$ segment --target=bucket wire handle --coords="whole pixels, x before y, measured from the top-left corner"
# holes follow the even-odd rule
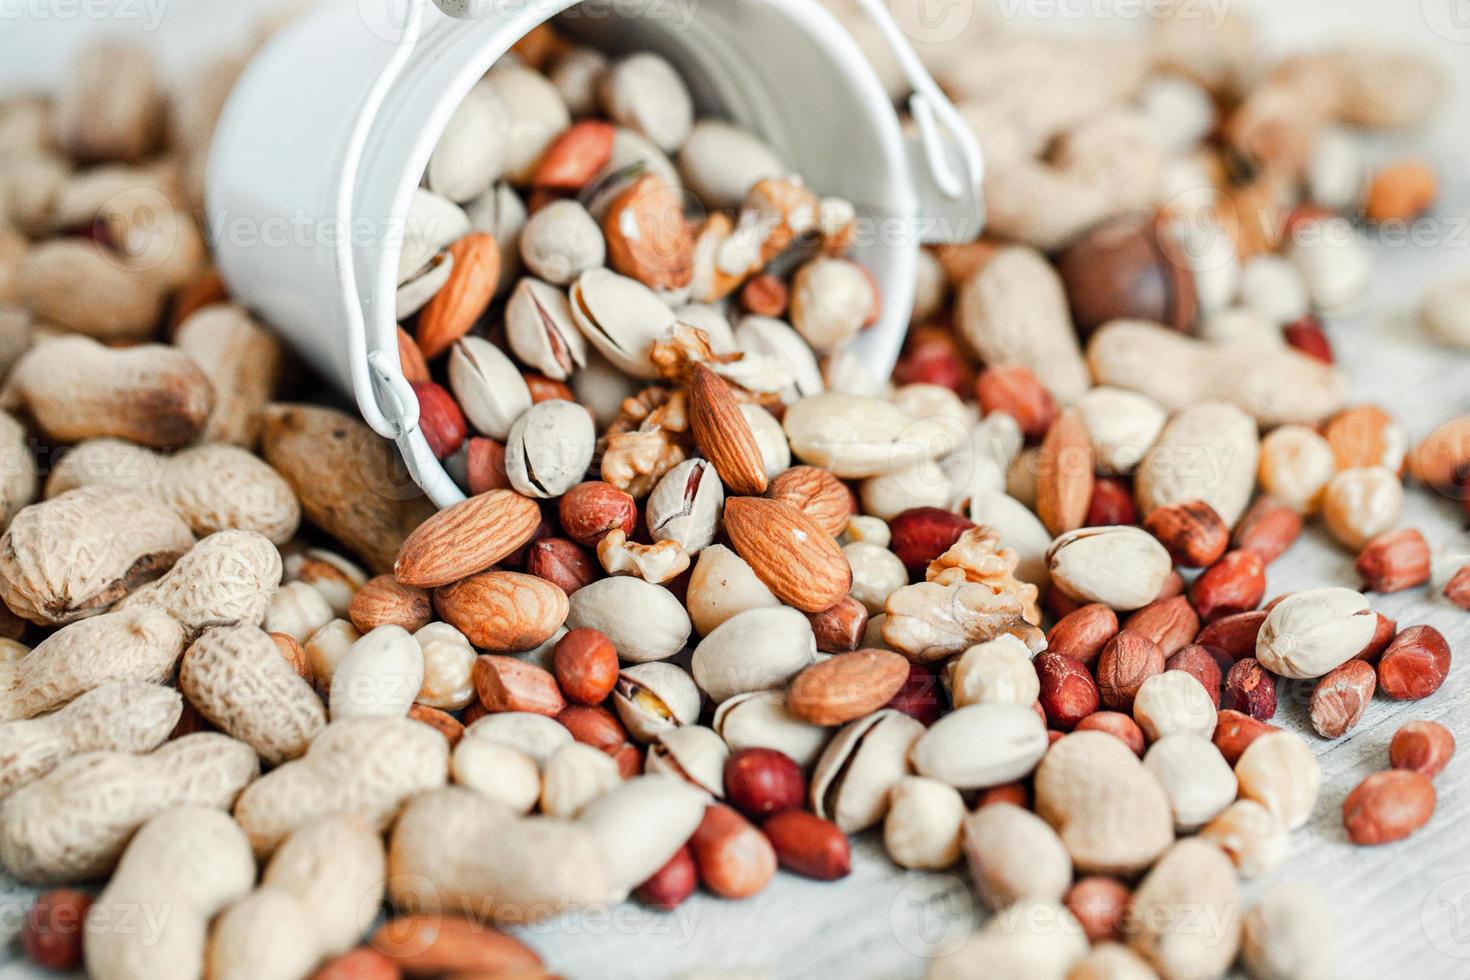
[[[884,5],[883,0],[858,0],[859,5],[877,25],[914,92],[909,99],[909,107],[917,127],[931,176],[943,194],[954,201],[974,195],[984,176],[983,155],[972,134],[957,110],[925,68]],[[959,159],[955,160],[952,151],[958,151]]]
[[[418,425],[419,404],[400,367],[381,350],[368,351],[366,322],[352,252],[352,234],[338,235],[335,251],[335,267],[343,307],[347,320],[353,382],[361,414],[371,428],[384,437],[397,440]],[[404,25],[393,52],[369,88],[353,122],[345,152],[344,178],[337,192],[336,209],[340,219],[352,215],[358,172],[366,141],[389,90],[395,84],[418,42],[422,23],[421,0],[406,0],[404,4]],[[393,0],[386,0],[385,10],[392,11]]]

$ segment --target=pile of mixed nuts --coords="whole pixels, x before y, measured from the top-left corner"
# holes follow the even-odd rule
[[[1165,17],[1145,42],[992,40],[943,78],[987,148],[989,229],[983,241],[924,251],[912,331],[890,385],[875,383],[842,351],[883,306],[871,276],[845,254],[862,233],[854,205],[817,194],[753,133],[696,114],[685,81],[656,53],[611,58],[540,27],[479,82],[448,125],[413,204],[399,277],[400,353],[431,449],[469,497],[437,513],[407,482],[388,445],[340,410],[211,272],[198,218],[200,161],[240,58],[214,62],[170,110],[148,57],[113,43],[83,51],[56,99],[0,101],[0,520],[0,864],[19,881],[45,886],[20,935],[33,962],[109,980],[546,975],[536,950],[499,929],[625,899],[672,910],[701,887],[726,900],[758,895],[780,870],[827,881],[850,873],[849,836],[873,827],[903,869],[966,867],[981,899],[1002,914],[929,966],[931,977],[1121,978],[1322,977],[1334,969],[1327,901],[1309,885],[1282,884],[1246,910],[1237,882],[1277,870],[1320,801],[1314,742],[1350,733],[1374,697],[1422,700],[1443,684],[1452,658],[1441,633],[1376,613],[1368,595],[1425,587],[1433,576],[1429,541],[1399,521],[1406,479],[1454,499],[1470,485],[1470,416],[1415,442],[1381,407],[1352,404],[1325,323],[1360,301],[1372,271],[1357,228],[1411,220],[1434,203],[1434,173],[1416,160],[1367,173],[1356,130],[1409,126],[1428,117],[1440,85],[1416,58],[1361,48],[1259,62],[1247,25],[1231,16],[1220,30]],[[1406,838],[1429,822],[1454,739],[1439,723],[1414,720],[1342,804],[1346,839],[1367,846]],[[1356,560],[1360,590],[1337,583],[1268,598],[1268,570],[1315,517]],[[1438,340],[1470,344],[1470,290],[1462,279],[1430,294],[1422,320]],[[1273,725],[1279,691],[1309,691],[1310,736]],[[1470,610],[1469,565],[1441,585],[1448,601]]]

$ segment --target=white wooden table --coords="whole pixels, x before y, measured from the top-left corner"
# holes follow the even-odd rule
[[[874,833],[857,840],[854,872],[840,884],[819,884],[783,874],[755,900],[735,904],[698,895],[675,912],[661,916],[629,903],[603,916],[572,916],[524,932],[552,969],[570,978],[665,978],[704,967],[786,977],[898,978],[920,975],[925,957],[967,932],[975,912],[962,872],[928,875],[901,873],[886,860]],[[1294,835],[1292,859],[1265,884],[1287,879],[1315,881],[1330,896],[1338,933],[1338,975],[1351,980],[1403,975],[1428,980],[1470,977],[1470,851],[1461,829],[1470,817],[1470,751],[1460,754],[1436,781],[1440,802],[1431,824],[1409,841],[1367,850],[1346,843],[1339,816],[1342,798],[1364,775],[1386,765],[1387,743],[1398,726],[1412,719],[1437,719],[1470,750],[1470,666],[1458,662],[1435,697],[1413,704],[1376,699],[1351,735],[1330,744],[1314,737],[1305,721],[1306,689],[1283,693],[1277,722],[1303,734],[1319,753],[1325,783],[1313,822]],[[1378,247],[1379,276],[1363,313],[1330,325],[1332,338],[1357,400],[1380,403],[1420,438],[1449,417],[1470,412],[1470,355],[1434,347],[1420,336],[1411,316],[1423,287],[1437,277],[1470,267],[1470,125],[1470,2],[1461,0],[1408,0],[1395,4],[1358,0],[1297,0],[1273,4],[1259,21],[1272,43],[1284,48],[1326,43],[1357,32],[1421,47],[1453,69],[1456,108],[1431,132],[1374,149],[1383,158],[1411,150],[1428,154],[1445,184],[1436,219],[1426,228],[1433,245]],[[0,92],[55,79],[61,51],[76,43],[84,26],[130,33],[127,24],[0,21]],[[222,5],[212,0],[172,0],[151,40],[171,50],[175,65],[198,62],[211,41],[238,35],[250,5],[275,6],[270,0]],[[1269,571],[1268,594],[1330,584],[1356,585],[1351,558],[1314,529]],[[1375,599],[1375,606],[1404,626],[1427,622],[1445,633],[1457,658],[1470,657],[1470,615],[1423,589]],[[1403,524],[1420,528],[1439,552],[1470,557],[1459,506],[1414,488],[1407,499]],[[0,879],[0,942],[19,925],[25,893]],[[36,976],[14,962],[0,968],[0,980]],[[1260,892],[1259,883],[1245,889],[1249,899]]]

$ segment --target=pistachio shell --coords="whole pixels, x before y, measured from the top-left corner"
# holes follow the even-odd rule
[[[505,459],[507,476],[515,489],[528,496],[546,499],[560,496],[583,479],[592,460],[596,439],[593,423],[589,414],[580,405],[562,400],[552,400],[535,404],[517,419],[508,434]]]
[[[571,629],[590,627],[600,630],[609,637],[622,660],[638,663],[667,659],[680,651],[689,637],[691,625],[688,613],[673,594],[664,588],[633,577],[620,576],[596,581],[572,593],[566,624]]]
[[[700,642],[693,653],[692,670],[697,685],[717,703],[746,692],[782,687],[814,660],[816,653],[815,638],[808,618],[797,610],[783,607],[748,610],[727,620]]]
[[[520,360],[548,377],[557,380],[565,380],[586,363],[586,348],[584,338],[573,321],[569,301],[562,290],[532,277],[523,277],[512,292],[505,313],[507,340],[511,349]]]
[[[958,709],[932,725],[914,747],[911,759],[919,774],[942,780],[961,790],[988,787],[1018,779],[1030,773],[1046,752],[1048,741],[1045,723],[1031,706],[996,702],[983,702]]]
[[[662,478],[647,499],[645,515],[650,534],[654,541],[672,540],[678,543],[686,555],[696,555],[713,541],[724,500],[724,488],[712,465],[705,459],[691,459],[677,465]]]
[[[700,696],[694,681],[684,669],[673,664],[658,661],[633,665],[621,671],[613,696],[614,706],[631,736],[646,743],[655,739],[662,733],[697,721],[700,708]]]
[[[672,310],[650,289],[637,281],[597,267],[582,273],[570,290],[570,301],[573,320],[586,338],[607,360],[626,373],[643,379],[655,379],[659,375],[649,356],[652,346],[674,326],[675,318]]]
[[[813,772],[810,788],[812,808],[818,816],[832,820],[846,833],[856,833],[881,821],[887,810],[889,788],[910,773],[908,759],[912,750],[925,733],[924,725],[906,714],[890,709],[884,709],[841,728],[824,751]]]
[[[715,712],[712,724],[733,752],[746,748],[770,748],[784,753],[805,770],[815,764],[830,736],[831,730],[799,719],[786,709],[786,694],[781,691],[760,691],[735,696],[723,702]]]
[[[450,386],[467,419],[482,434],[503,441],[508,437],[516,421],[533,406],[530,392],[520,372],[509,358],[495,345],[480,337],[469,335],[456,342],[451,350],[448,367]]]

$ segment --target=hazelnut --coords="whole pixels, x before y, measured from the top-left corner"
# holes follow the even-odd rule
[[[861,602],[849,595],[844,597],[828,609],[821,612],[806,614],[812,628],[818,651],[825,653],[841,653],[854,651],[861,645],[869,619],[869,612]]]
[[[1443,726],[1431,721],[1413,721],[1402,726],[1393,736],[1389,748],[1390,766],[1395,769],[1412,770],[1432,779],[1441,771],[1455,752],[1455,741],[1453,735]]]
[[[1162,543],[1177,564],[1186,567],[1205,567],[1211,565],[1223,555],[1229,543],[1230,530],[1211,506],[1203,501],[1189,501],[1161,507],[1152,512],[1142,525]]]
[[[1330,533],[1347,548],[1358,550],[1373,537],[1392,528],[1399,520],[1403,499],[1403,489],[1396,472],[1381,466],[1366,466],[1341,471],[1329,483],[1323,505],[1323,518]]]
[[[1101,702],[1109,708],[1120,711],[1132,711],[1135,696],[1146,679],[1164,670],[1165,657],[1156,643],[1140,634],[1124,629],[1107,643],[1098,658],[1096,666],[1098,688]]]
[[[1199,312],[1194,277],[1188,264],[1176,261],[1163,237],[1160,223],[1153,217],[1124,216],[1101,225],[1064,251],[1057,261],[1076,327],[1084,336],[1105,323],[1118,319],[1139,319],[1161,323],[1182,331],[1193,325]]]
[[[1081,662],[1057,653],[1045,652],[1038,655],[1033,662],[1040,684],[1039,700],[1049,727],[1069,732],[1083,719],[1097,710],[1099,703],[1098,688],[1087,668]]]
[[[1304,425],[1285,425],[1274,430],[1262,440],[1259,466],[1259,478],[1262,488],[1275,499],[1302,514],[1311,515],[1319,509],[1327,486],[1337,470],[1332,448],[1328,441],[1314,429]]]
[[[553,651],[553,670],[558,684],[568,699],[577,704],[588,705],[600,704],[610,695],[617,682],[619,668],[618,657],[611,641],[600,631],[590,628],[581,628],[570,631],[557,642]]]

